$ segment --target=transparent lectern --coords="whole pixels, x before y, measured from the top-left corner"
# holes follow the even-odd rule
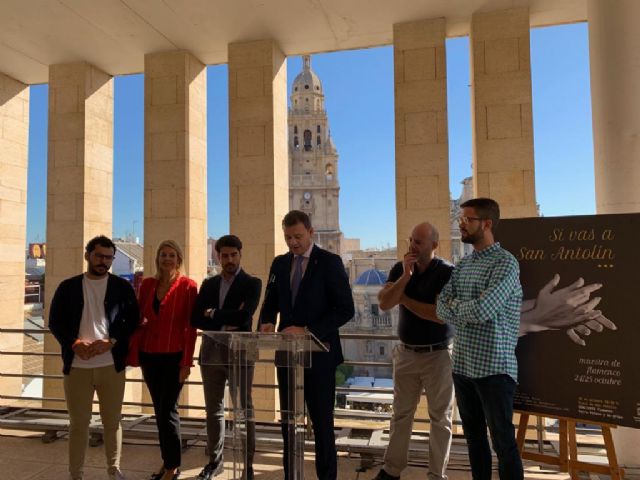
[[[226,406],[232,422],[231,434],[226,436],[231,442],[225,441],[225,451],[232,453],[232,468],[226,468],[220,478],[253,480],[253,457],[255,449],[255,422],[252,398],[253,373],[256,362],[269,364],[281,368],[279,376],[286,375],[288,389],[285,404],[289,408],[279,411],[289,448],[288,469],[290,478],[297,480],[303,479],[304,475],[303,467],[305,434],[304,369],[311,366],[311,352],[325,352],[329,349],[312,334],[298,335],[278,333],[267,333],[224,331],[204,331],[200,359],[201,365],[216,365],[227,374],[230,400]]]

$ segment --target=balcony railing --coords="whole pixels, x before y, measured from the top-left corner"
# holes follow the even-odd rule
[[[25,371],[24,364],[24,359],[40,359],[42,363],[45,358],[60,358],[59,352],[44,352],[44,341],[35,342],[42,346],[42,351],[32,349],[19,351],[0,350],[0,356],[16,357],[16,361],[11,363],[17,366],[16,371],[0,371],[0,378],[11,378],[34,379],[62,381],[64,377],[62,373],[48,374],[41,372]],[[59,402],[63,410],[65,401],[64,397],[50,397],[26,395],[15,395],[7,394],[3,388],[0,392],[0,407],[14,402]],[[19,334],[30,339],[33,345],[35,338],[40,338],[44,335],[51,335],[50,331],[45,328],[0,328],[0,335],[14,335]],[[374,340],[397,340],[397,336],[391,335],[379,335],[346,333],[341,335],[341,339]],[[349,392],[392,393],[392,388],[336,387],[336,394]],[[358,367],[392,367],[391,363],[387,362],[347,361],[343,365]],[[152,407],[152,403],[144,402],[124,401],[125,406]],[[192,410],[204,410],[204,405],[188,403],[179,406],[182,408]],[[255,383],[252,388],[259,389],[277,389],[277,384],[265,384]],[[140,378],[131,378],[131,375],[127,375],[127,383],[138,384],[144,381]],[[185,385],[202,385],[201,380],[188,380]],[[270,360],[259,360],[258,363],[269,364]]]
[[[344,326],[345,331],[351,332],[354,330],[364,331],[371,330],[389,330],[393,328],[393,320],[392,316],[387,314],[377,315],[367,314],[369,315],[362,315],[355,317]],[[347,338],[345,334],[341,333],[341,338]],[[375,337],[377,340],[380,335],[376,335]],[[397,341],[397,336],[393,338]],[[347,334],[351,335],[352,333]]]
[[[0,357],[16,358],[9,364],[16,365],[15,371],[0,371],[0,380],[30,379],[21,395],[8,394],[5,388],[0,389],[0,427],[45,432],[44,441],[48,436],[56,439],[57,431],[65,431],[68,427],[64,397],[45,396],[40,392],[29,393],[30,384],[35,381],[62,382],[62,373],[44,373],[44,359],[61,357],[58,352],[45,352],[43,340],[35,342],[42,350],[33,349],[34,339],[41,339],[46,335],[50,335],[50,330],[43,328],[16,329],[0,327],[0,335],[23,335],[25,342],[31,345],[31,350],[14,351],[0,350]],[[353,439],[350,435],[342,436],[337,444],[340,450],[365,455],[362,459],[375,457],[380,459],[384,451],[385,444],[363,446],[361,434],[373,435],[380,431],[388,438],[389,421],[391,416],[388,404],[377,406],[374,401],[370,407],[348,409],[336,407],[335,412],[337,427],[358,433]],[[124,400],[123,405],[123,426],[126,422],[125,435],[155,439],[154,427],[147,413],[152,406],[151,402]],[[204,404],[190,401],[179,406],[190,414],[184,418],[185,428],[183,439],[200,439],[204,428]],[[343,397],[347,394],[360,393],[393,394],[393,388],[377,388],[365,386],[336,387],[336,397]],[[398,336],[363,333],[342,333],[341,338],[345,340],[380,341],[398,341]],[[391,362],[380,362],[347,360],[344,365],[356,367],[392,367]],[[258,435],[273,436],[273,432],[278,430],[277,421],[268,422],[258,422]],[[428,418],[415,418],[413,438],[424,437],[424,430],[428,430]],[[545,426],[539,421],[537,427],[539,451],[550,448],[548,441],[543,441]],[[457,413],[454,417],[454,434],[458,446],[462,440],[462,432]],[[142,378],[134,378],[133,370],[127,373],[127,388],[143,383]],[[254,390],[272,390],[278,388],[275,383],[254,383]],[[192,379],[186,382],[186,386],[199,386],[201,391],[202,381]],[[313,443],[308,443],[307,448],[313,450]],[[414,461],[416,452],[411,450],[411,456]],[[268,359],[259,363],[273,364]],[[269,439],[269,445],[273,444],[273,439]],[[256,408],[256,416],[261,411]]]
[[[319,174],[311,174],[307,175],[303,174],[291,175],[291,181],[290,186],[293,187],[332,187],[336,186],[337,182],[334,176],[328,177],[327,175]]]

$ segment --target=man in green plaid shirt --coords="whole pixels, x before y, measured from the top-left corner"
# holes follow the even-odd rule
[[[500,480],[523,480],[523,468],[516,441],[512,422],[513,400],[517,379],[517,365],[515,350],[518,337],[522,296],[517,259],[494,241],[493,232],[499,220],[499,206],[493,199],[476,198],[462,204],[462,215],[458,218],[462,241],[473,245],[475,251],[460,261],[437,300],[437,314],[440,320],[453,324],[456,329],[453,350],[453,375],[457,402],[467,443],[473,480],[491,480],[492,458],[486,431],[488,427],[497,457]]]

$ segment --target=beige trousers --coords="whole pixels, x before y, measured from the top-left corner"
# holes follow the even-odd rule
[[[125,372],[116,372],[114,365],[96,368],[72,368],[69,374],[64,376],[64,388],[70,422],[69,431],[69,471],[72,480],[81,480],[83,476],[83,470],[85,455],[89,437],[89,427],[91,419],[94,393],[98,395],[100,414],[104,431],[104,441],[107,467],[110,474],[119,469],[122,441],[121,412],[125,386]]]
[[[399,476],[406,466],[408,461],[410,436],[412,431],[414,417],[422,392],[426,394],[430,421],[429,444],[429,468],[428,479],[447,479],[446,472],[452,438],[452,413],[454,394],[452,371],[451,348],[432,352],[418,353],[405,349],[404,345],[400,344],[393,349],[393,369],[394,389],[393,414],[390,426],[390,438],[384,459],[384,471],[393,476]]]

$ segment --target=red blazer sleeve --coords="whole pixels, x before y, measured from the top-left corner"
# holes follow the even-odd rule
[[[197,284],[192,280],[187,278],[188,282],[186,288],[186,292],[184,318],[185,322],[184,326],[185,330],[184,334],[185,344],[183,350],[183,357],[181,361],[181,366],[193,366],[193,359],[197,334],[197,330],[191,326],[190,319],[197,295]]]

